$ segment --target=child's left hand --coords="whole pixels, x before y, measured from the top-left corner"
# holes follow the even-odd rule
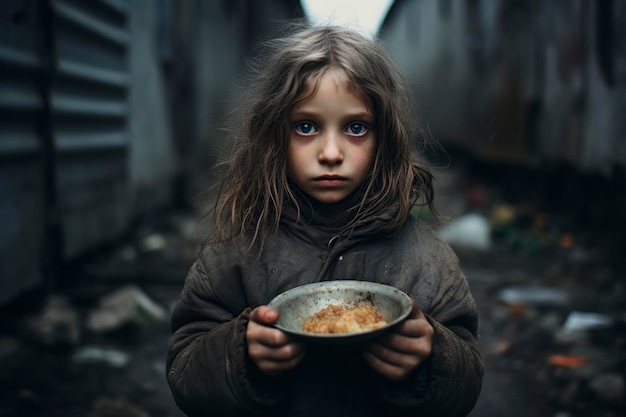
[[[385,334],[366,345],[363,354],[365,360],[373,370],[393,381],[399,381],[405,378],[412,372],[424,361],[428,358],[431,352],[434,330],[413,299],[413,309],[408,318]]]

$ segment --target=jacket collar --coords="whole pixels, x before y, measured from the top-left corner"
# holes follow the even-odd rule
[[[391,227],[391,222],[399,208],[399,204],[391,204],[379,212],[366,218],[357,219],[353,228],[349,229],[346,225],[352,220],[354,213],[347,213],[347,209],[356,205],[362,197],[361,189],[347,199],[337,204],[322,204],[311,198],[294,185],[290,184],[298,203],[300,210],[291,202],[285,205],[281,219],[281,223],[287,226],[301,238],[312,241],[319,245],[328,246],[329,249],[338,245],[344,248],[362,240],[392,235],[397,230]],[[348,214],[342,216],[343,212]]]

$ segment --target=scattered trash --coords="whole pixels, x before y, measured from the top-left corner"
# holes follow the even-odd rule
[[[590,358],[585,356],[574,356],[566,355],[557,354],[549,356],[548,363],[553,366],[558,366],[562,367],[569,368],[580,366],[589,362]]]
[[[490,217],[492,228],[492,236],[496,239],[500,240],[510,247],[524,254],[533,254],[541,252],[552,245],[554,239],[549,232],[549,220],[546,214],[527,204],[521,204],[516,206],[501,203],[495,205],[492,209]]]
[[[165,320],[167,316],[165,309],[153,301],[136,286],[131,285],[124,287],[105,297],[100,301],[100,307],[90,313],[87,322],[88,329],[98,332],[111,331],[119,328],[126,324],[132,323],[145,326],[157,322]]]
[[[609,316],[597,313],[589,312],[572,311],[569,314],[565,322],[556,335],[557,339],[564,341],[576,339],[584,335],[584,333],[590,330],[609,326],[613,323],[613,319]]]
[[[575,243],[575,237],[570,233],[565,233],[559,237],[559,245],[563,248],[567,249],[573,247]]]
[[[121,368],[125,367],[129,363],[129,358],[127,354],[115,349],[95,347],[93,346],[87,346],[82,348],[74,354],[72,358],[74,362],[78,364],[91,363],[104,363],[112,367]]]
[[[493,207],[492,210],[490,219],[493,224],[498,225],[510,224],[516,219],[517,215],[515,208],[511,205],[507,204],[498,204]]]
[[[147,236],[141,241],[141,246],[144,251],[156,251],[163,250],[167,245],[167,239],[163,235],[155,233]]]
[[[57,346],[69,346],[76,345],[81,337],[80,326],[80,322],[76,311],[64,297],[53,295],[48,298],[44,307],[40,314],[25,320],[24,333],[26,337],[43,345],[52,347]]]
[[[622,375],[614,373],[603,373],[596,376],[590,381],[589,385],[592,391],[600,398],[607,402],[611,403],[620,404],[624,402],[625,387],[624,378]]]
[[[498,299],[503,303],[517,305],[521,304],[539,306],[565,306],[569,301],[569,297],[567,293],[558,289],[554,288],[539,286],[531,286],[527,287],[511,287],[503,289],[499,292]]]
[[[451,245],[470,249],[485,250],[489,249],[491,245],[490,228],[489,221],[481,215],[471,213],[466,215],[459,217],[440,227],[438,230],[439,235]]]
[[[492,345],[489,351],[492,355],[501,355],[506,353],[510,350],[512,346],[511,341],[507,340],[498,340]]]
[[[89,417],[150,417],[148,413],[137,406],[129,402],[127,399],[119,397],[114,400],[107,398],[98,399],[95,403]]]
[[[508,303],[506,307],[509,315],[509,317],[515,318],[519,318],[525,316],[528,311],[528,305],[524,303]]]
[[[503,257],[494,262],[490,252],[468,257],[478,265],[471,265],[468,276],[483,312],[482,342],[487,365],[495,375],[513,373],[531,386],[537,403],[550,402],[551,417],[570,417],[594,414],[598,416],[624,416],[626,353],[626,313],[622,312],[626,286],[622,277],[610,264],[603,261],[607,255],[594,239],[578,230],[559,227],[568,219],[549,217],[527,203],[495,205],[489,217],[473,213],[462,216],[439,228],[440,235],[453,245],[483,250],[494,247]],[[94,307],[82,323],[73,321],[82,309],[75,309],[67,300],[52,297],[26,327],[23,319],[15,322],[15,336],[0,335],[0,383],[15,380],[15,374],[29,383],[0,398],[2,412],[8,399],[27,414],[35,415],[50,406],[50,397],[75,394],[68,384],[89,383],[97,387],[79,387],[92,396],[89,401],[81,398],[86,409],[80,413],[89,417],[149,417],[139,405],[152,411],[167,391],[163,376],[166,326],[151,328],[160,335],[132,338],[137,332],[101,334],[130,324],[142,326],[167,320],[177,299],[161,286],[143,266],[162,271],[164,265],[183,265],[182,270],[195,258],[197,246],[186,241],[197,239],[194,219],[190,217],[172,220],[171,228],[147,229],[96,266],[101,271],[98,283],[104,285],[141,282],[147,291],[153,288],[163,302],[162,307],[133,284],[107,294],[94,304],[91,300],[104,288],[89,281],[77,299],[75,290],[71,294],[76,305]],[[468,194],[468,206],[480,209],[483,214],[493,197],[484,198],[477,189]],[[82,342],[70,351],[45,347]],[[423,220],[432,215],[425,207],[414,208]],[[170,283],[182,284],[183,274],[173,273]],[[80,335],[80,323],[95,332]],[[128,393],[135,404],[111,391]],[[150,279],[136,281],[137,271]],[[551,256],[518,257],[519,253]],[[598,305],[607,315],[592,311]],[[108,336],[115,336],[115,343],[107,344]],[[512,398],[524,398],[521,391]]]

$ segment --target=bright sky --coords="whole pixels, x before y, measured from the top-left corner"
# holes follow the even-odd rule
[[[373,37],[376,34],[387,12],[394,0],[301,0],[301,3],[308,18],[315,24],[324,23],[346,26],[360,30]]]

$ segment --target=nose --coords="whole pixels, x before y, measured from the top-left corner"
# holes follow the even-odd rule
[[[330,132],[322,136],[321,145],[318,157],[319,162],[324,165],[333,165],[340,164],[343,160],[343,152],[339,135]]]

